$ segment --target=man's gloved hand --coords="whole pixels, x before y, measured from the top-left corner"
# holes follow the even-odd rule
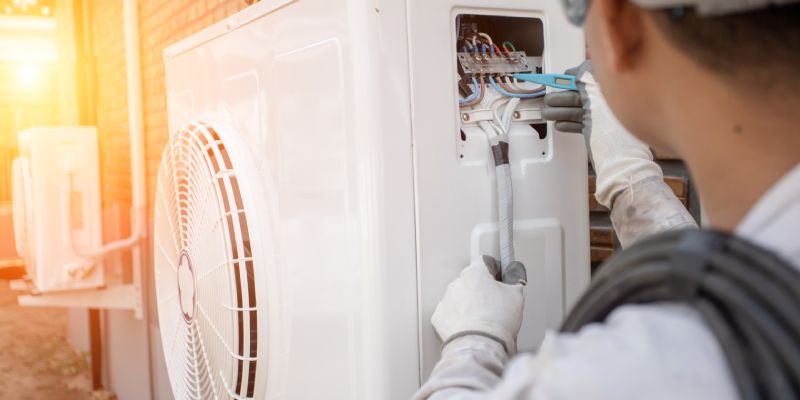
[[[599,203],[610,209],[617,195],[635,183],[654,176],[663,177],[662,169],[654,162],[649,147],[631,135],[619,122],[609,108],[594,78],[591,61],[586,61],[578,67],[568,70],[566,74],[575,75],[578,92],[564,91],[549,93],[544,98],[545,105],[542,115],[547,120],[555,121],[555,128],[565,132],[582,133],[585,138],[590,158],[597,174],[597,187],[595,195]]]
[[[473,261],[447,289],[444,297],[437,307],[431,319],[433,326],[446,345],[453,340],[468,335],[478,335],[488,337],[501,343],[509,354],[516,353],[516,339],[522,323],[523,299],[523,284],[510,285],[500,282],[494,278],[498,275],[496,265],[491,257],[482,257]]]

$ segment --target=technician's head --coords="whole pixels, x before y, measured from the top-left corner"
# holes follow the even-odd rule
[[[612,109],[623,124],[642,139],[653,146],[680,151],[691,138],[679,135],[697,135],[703,132],[675,133],[675,126],[665,126],[682,118],[720,117],[714,116],[692,115],[685,103],[689,100],[732,99],[751,102],[800,119],[800,36],[800,0],[563,0],[568,14],[574,22],[584,24],[588,47],[597,78]],[[703,112],[703,107],[695,107],[698,114]]]

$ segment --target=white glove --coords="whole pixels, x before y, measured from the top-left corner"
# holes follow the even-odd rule
[[[556,128],[568,131],[581,130],[586,140],[593,166],[597,174],[597,186],[595,195],[599,203],[608,208],[612,208],[615,197],[635,183],[654,176],[663,178],[662,170],[654,161],[649,147],[630,134],[620,123],[612,113],[593,75],[591,61],[586,61],[581,66],[566,73],[576,75],[576,81],[579,92],[555,92],[546,96],[545,101],[546,105],[542,115],[547,119],[556,121]]]
[[[497,281],[489,269],[495,266],[489,265],[483,257],[473,261],[471,265],[464,269],[456,280],[449,285],[443,299],[437,307],[431,319],[433,326],[446,345],[455,339],[469,335],[480,335],[496,340],[501,343],[509,354],[516,353],[516,338],[522,324],[523,299],[523,284],[509,285]]]

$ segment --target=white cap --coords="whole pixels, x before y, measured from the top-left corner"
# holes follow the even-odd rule
[[[800,4],[800,0],[630,0],[634,3],[644,8],[653,9],[667,8],[683,6],[692,7],[701,15],[720,15],[748,11],[766,7],[770,5],[786,5],[796,3]]]

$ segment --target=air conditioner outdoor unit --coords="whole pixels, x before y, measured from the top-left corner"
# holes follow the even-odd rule
[[[18,252],[25,262],[28,277],[35,292],[44,293],[101,287],[104,283],[104,272],[100,265],[79,255],[81,249],[94,249],[102,243],[101,227],[97,134],[95,127],[35,127],[18,132],[19,156],[13,162],[13,211],[15,235]]]
[[[508,136],[516,258],[527,266],[525,319],[519,341],[520,350],[535,350],[547,329],[555,328],[589,281],[587,158],[582,136],[558,132],[541,119],[541,99],[534,89],[496,74],[502,86],[526,95],[517,103],[492,86],[480,85],[471,67],[493,71],[561,72],[580,63],[585,55],[582,33],[567,23],[557,0],[392,0],[379,2],[327,0],[269,0],[260,2],[164,50],[170,139],[165,149],[156,185],[153,250],[161,342],[175,398],[362,399],[406,399],[416,390],[438,360],[441,344],[428,321],[446,287],[472,259],[486,253],[499,258],[499,220],[498,179],[490,149],[495,110],[503,115]],[[482,95],[485,102],[459,106]]]

